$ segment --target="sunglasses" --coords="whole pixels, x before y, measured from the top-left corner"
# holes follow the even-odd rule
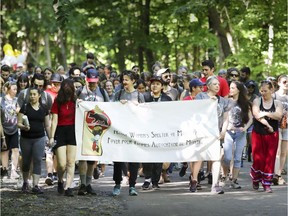
[[[239,77],[239,74],[231,74],[232,77]]]
[[[171,77],[171,75],[165,75],[164,78],[166,79]]]

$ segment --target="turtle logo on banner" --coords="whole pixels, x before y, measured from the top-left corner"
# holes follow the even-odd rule
[[[84,126],[83,143],[85,143],[85,146],[83,146],[83,150],[85,147],[84,153],[83,151],[84,154],[101,156],[103,153],[101,141],[102,137],[111,124],[111,121],[108,115],[97,106],[92,110],[88,111],[85,112],[85,122]]]

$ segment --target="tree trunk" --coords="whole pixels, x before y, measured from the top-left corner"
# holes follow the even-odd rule
[[[212,7],[208,9],[209,27],[213,33],[215,33],[219,39],[224,57],[225,58],[226,58],[231,54],[232,54],[230,46],[227,38],[225,29],[221,26],[221,22],[219,14],[216,8],[217,7],[212,6]]]
[[[141,23],[143,27],[144,36],[145,40],[144,44],[146,44],[145,48],[144,46],[146,61],[147,61],[147,65],[148,71],[150,71],[152,66],[154,63],[154,58],[152,50],[149,47],[149,43],[150,29],[149,31],[150,23],[150,0],[145,0],[145,4],[143,10],[142,22]]]
[[[64,40],[65,38],[63,33],[61,29],[60,28],[58,33],[59,39],[59,43],[61,51],[61,59],[60,57],[59,61],[62,66],[64,66],[65,69],[67,69],[67,58],[66,51],[65,40]]]
[[[50,67],[52,66],[51,59],[50,46],[49,39],[49,35],[50,34],[46,33],[44,38],[45,44],[45,50],[46,58],[47,66]]]

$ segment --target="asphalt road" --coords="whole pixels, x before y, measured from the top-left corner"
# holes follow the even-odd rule
[[[194,215],[192,216],[220,215],[218,216],[237,215],[241,216],[248,215],[260,215],[258,216],[268,215],[287,216],[287,185],[277,186],[272,186],[273,193],[265,193],[261,186],[258,192],[253,190],[251,180],[249,174],[251,163],[244,161],[244,166],[241,171],[238,181],[242,188],[240,189],[229,189],[228,185],[224,186],[225,193],[221,195],[210,194],[211,185],[208,185],[206,178],[201,184],[203,189],[195,193],[190,193],[188,185],[188,180],[189,172],[185,176],[181,178],[176,170],[170,175],[171,182],[163,184],[159,190],[151,190],[145,191],[140,188],[145,178],[138,177],[136,187],[139,193],[137,197],[132,197],[128,195],[128,186],[123,184],[120,196],[114,199],[122,199],[126,205],[124,215],[129,215],[133,216],[137,215],[174,216]],[[103,190],[112,190],[114,183],[111,178],[113,168],[108,166],[104,177],[99,179],[95,185],[98,188],[104,185]]]

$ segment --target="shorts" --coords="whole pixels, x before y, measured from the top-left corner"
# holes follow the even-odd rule
[[[55,134],[55,138],[56,144],[53,148],[53,150],[57,149],[59,147],[69,145],[76,145],[75,127],[75,125],[70,125],[66,126],[57,126],[56,132]]]
[[[18,148],[19,150],[19,137],[18,130],[17,132],[11,135],[9,135],[5,133],[4,132],[5,137],[5,141],[6,141],[7,148],[6,150],[2,150],[2,148],[1,148],[1,152],[13,149],[14,148]],[[2,147],[2,141],[1,143],[1,147]]]
[[[279,133],[281,133],[281,138],[282,136],[281,140],[288,141],[288,129],[280,129],[279,127]]]

